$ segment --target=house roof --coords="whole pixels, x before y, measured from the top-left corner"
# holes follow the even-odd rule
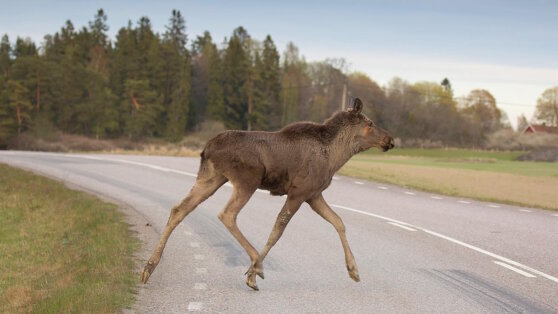
[[[526,127],[523,131],[523,133],[527,132],[530,129],[531,132],[536,133],[545,133],[558,134],[558,127],[551,127],[551,126],[532,124],[530,124],[526,126]]]

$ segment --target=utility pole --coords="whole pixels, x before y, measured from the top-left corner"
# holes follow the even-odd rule
[[[347,83],[346,81],[344,82],[342,98],[341,109],[343,111],[345,111],[346,107],[346,101],[347,87]]]
[[[253,87],[252,74],[250,70],[249,74],[248,83],[249,88],[248,95],[248,112],[247,127],[247,131],[251,131],[252,129],[252,104],[252,91]]]

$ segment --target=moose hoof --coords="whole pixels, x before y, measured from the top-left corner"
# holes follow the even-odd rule
[[[349,270],[349,275],[355,282],[359,282],[360,280],[359,273],[358,275],[358,270],[356,269],[351,269],[353,270]]]
[[[249,275],[248,273],[246,280],[246,284],[251,288],[256,291],[259,291],[259,289],[256,283],[256,280],[255,273],[250,273]]]
[[[140,274],[140,282],[143,282],[141,283],[146,284],[149,278],[155,267],[156,266],[152,263],[154,262],[148,262],[141,273]]]
[[[251,266],[245,274],[246,275],[254,275],[254,274],[258,276],[262,279],[265,279],[264,276],[263,270],[261,269],[257,269],[252,266]]]

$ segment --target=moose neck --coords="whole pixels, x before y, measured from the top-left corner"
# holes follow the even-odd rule
[[[330,144],[329,151],[329,170],[332,175],[340,169],[353,155],[357,154],[360,150],[358,146],[355,142],[351,132],[346,131],[348,130],[344,130],[339,132],[335,138],[334,138]]]

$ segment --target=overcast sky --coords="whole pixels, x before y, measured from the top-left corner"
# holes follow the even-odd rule
[[[40,44],[44,35],[57,32],[67,19],[71,20],[76,28],[86,26],[100,7],[108,14],[109,33],[111,37],[130,20],[134,23],[143,15],[150,18],[155,31],[163,32],[173,9],[179,9],[185,18],[189,38],[194,38],[205,30],[209,30],[218,44],[238,26],[244,26],[253,38],[263,40],[267,34],[271,35],[279,49],[283,51],[288,41],[293,41],[308,61],[322,60],[326,58],[345,58],[350,65],[350,70],[365,72],[382,86],[395,75],[412,82],[425,80],[439,82],[446,76],[450,79],[456,96],[463,96],[476,87],[487,89],[496,97],[499,106],[508,114],[511,123],[515,126],[517,117],[522,113],[531,118],[537,99],[545,89],[558,85],[558,1],[390,1],[159,1],[8,1],[0,0],[0,34],[7,33],[13,43],[16,36],[28,37]]]

